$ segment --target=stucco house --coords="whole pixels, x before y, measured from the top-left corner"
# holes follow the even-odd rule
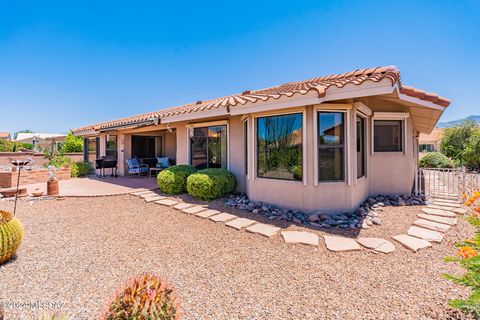
[[[65,140],[66,134],[44,133],[26,133],[22,132],[17,134],[15,141],[25,143],[32,144],[34,151],[47,151],[52,152],[59,149],[61,145]]]
[[[443,128],[435,128],[429,133],[420,133],[419,138],[419,151],[421,155],[428,152],[436,152],[440,151],[440,144],[444,130]]]
[[[11,141],[11,136],[9,132],[0,132],[0,140]]]
[[[223,167],[230,170],[237,176],[237,189],[247,193],[250,199],[308,211],[341,212],[353,210],[369,195],[382,194],[410,194],[414,185],[418,159],[418,137],[420,133],[430,133],[450,101],[435,94],[401,84],[399,71],[394,65],[360,70],[288,83],[260,90],[250,90],[224,97],[196,102],[162,110],[73,129],[74,134],[85,138],[85,159],[91,161],[95,157],[107,155],[117,157],[120,175],[127,175],[125,160],[134,157],[140,158],[169,157],[175,164],[191,164],[199,168]]]

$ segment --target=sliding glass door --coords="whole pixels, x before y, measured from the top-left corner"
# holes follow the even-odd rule
[[[191,164],[198,169],[213,168],[222,168],[227,169],[227,129],[226,125],[222,125],[218,126],[202,127],[193,128],[190,134],[191,136]]]

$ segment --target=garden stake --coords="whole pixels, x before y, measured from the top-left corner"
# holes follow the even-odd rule
[[[19,185],[21,170],[22,166],[20,165],[18,165],[18,173],[16,189],[15,197],[15,201],[13,215],[17,214],[16,213],[17,202],[18,196]]]

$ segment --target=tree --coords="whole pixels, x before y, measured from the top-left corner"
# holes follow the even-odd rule
[[[480,128],[477,123],[470,121],[464,121],[461,125],[445,129],[440,146],[441,153],[454,160],[457,164],[466,166],[470,169],[476,170],[480,169]]]
[[[71,131],[67,136],[66,135],[65,141],[61,148],[61,152],[65,153],[76,152],[82,152],[83,150],[83,139],[84,138],[75,136]]]

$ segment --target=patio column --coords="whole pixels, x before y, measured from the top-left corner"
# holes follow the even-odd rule
[[[118,134],[117,139],[117,165],[118,175],[123,176],[125,172],[125,135],[123,134]]]
[[[188,164],[190,163],[189,158],[190,138],[188,134],[188,130],[186,126],[185,125],[181,125],[176,128],[176,139],[177,143],[176,150],[176,163],[179,164]]]

